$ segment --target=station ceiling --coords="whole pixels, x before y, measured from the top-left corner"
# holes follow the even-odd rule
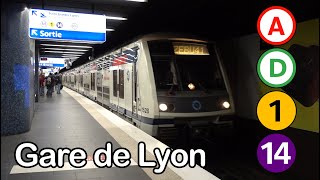
[[[89,61],[89,56],[97,57],[137,36],[154,32],[165,32],[188,33],[198,35],[210,40],[220,40],[257,32],[256,27],[257,18],[263,10],[270,6],[279,5],[288,8],[293,14],[298,22],[310,19],[319,18],[318,12],[319,12],[318,2],[314,0],[295,1],[289,0],[285,0],[281,1],[277,0],[260,0],[256,1],[248,0],[237,1],[215,0],[137,0],[59,0],[17,0],[18,2],[27,4],[29,8],[39,8],[53,10],[58,10],[85,13],[102,14],[110,16],[123,17],[128,20],[106,20],[106,25],[108,29],[112,29],[115,31],[107,31],[107,41],[103,44],[84,44],[67,42],[37,41],[37,45],[40,49],[40,56],[61,56],[61,54],[52,52],[48,53],[46,48],[59,48],[70,49],[71,46],[83,46],[84,51],[80,51],[77,60],[73,63],[73,67],[75,67]]]

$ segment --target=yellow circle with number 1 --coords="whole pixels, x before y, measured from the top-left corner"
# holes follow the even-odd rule
[[[267,128],[273,130],[282,130],[286,128],[291,125],[291,124],[294,120],[296,115],[296,107],[295,103],[291,97],[285,93],[283,92],[278,91],[274,91],[268,93],[261,98],[258,104],[257,109],[257,115],[260,122]]]

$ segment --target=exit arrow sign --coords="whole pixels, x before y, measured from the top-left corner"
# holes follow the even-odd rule
[[[37,36],[38,35],[37,30],[33,29],[31,31],[31,35],[33,35]]]
[[[32,10],[32,15],[33,15],[37,16],[36,12],[38,12],[36,10]]]

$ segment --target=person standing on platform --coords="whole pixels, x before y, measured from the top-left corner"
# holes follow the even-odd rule
[[[57,74],[56,77],[56,86],[57,94],[61,94],[60,89],[61,91],[62,79],[62,78],[60,74]]]
[[[54,83],[54,77],[51,72],[47,77],[46,80],[47,94],[48,97],[52,96]]]
[[[40,96],[44,96],[44,89],[45,83],[44,85],[45,79],[45,77],[43,73],[41,73],[39,77],[39,82],[40,92]]]
[[[56,73],[52,74],[52,92],[55,92],[56,88]]]

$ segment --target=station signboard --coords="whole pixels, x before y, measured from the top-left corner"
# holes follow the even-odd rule
[[[47,58],[41,57],[39,62],[39,66],[43,68],[45,67],[46,68],[51,68],[58,67],[62,68],[65,67],[64,58]]]
[[[30,9],[29,14],[29,37],[33,39],[61,40],[66,41],[79,41],[93,43],[104,43],[106,40],[106,17],[103,15],[99,15],[78,13],[57,11],[46,10],[36,9]]]

